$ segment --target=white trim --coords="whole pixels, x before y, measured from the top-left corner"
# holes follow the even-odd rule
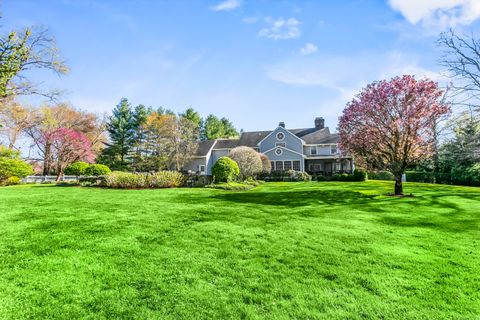
[[[278,141],[283,141],[285,138],[285,133],[280,131],[276,133],[276,137]],[[283,135],[283,138],[279,138],[278,135],[281,134]]]
[[[302,147],[305,143],[306,142],[291,132],[287,129],[283,127],[279,126],[278,126],[265,137],[260,141],[259,141],[257,145],[260,146],[260,144],[276,131],[279,128],[281,128],[289,133],[302,142]]]
[[[280,156],[283,155],[283,151],[281,147],[276,147],[274,152],[276,156]]]
[[[309,147],[312,146],[325,146],[336,145],[339,143],[323,143],[319,144],[305,144],[303,145]]]
[[[296,154],[300,155],[305,158],[306,156],[303,154],[287,148],[279,146],[277,146],[275,147],[270,149],[262,153],[264,153],[265,154],[275,149],[280,148],[291,152]]]

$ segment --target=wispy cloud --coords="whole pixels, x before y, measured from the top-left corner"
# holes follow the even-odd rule
[[[300,23],[301,22],[294,18],[285,19],[283,18],[274,19],[268,16],[265,20],[267,25],[268,26],[260,30],[259,36],[273,39],[277,40],[282,39],[292,39],[300,37],[301,33],[299,27]]]
[[[305,46],[300,49],[301,54],[304,55],[309,55],[314,53],[318,51],[318,47],[315,45],[311,43],[306,43]]]
[[[258,22],[259,18],[257,17],[245,17],[242,19],[242,23],[243,22],[247,24],[256,24],[254,23]]]
[[[223,1],[214,6],[210,7],[211,10],[216,11],[229,11],[234,10],[240,7],[241,5],[241,1],[239,0],[227,0]]]
[[[468,25],[479,18],[480,18],[480,0],[393,0],[389,0],[389,4],[394,10],[398,11],[412,24],[420,24],[426,27],[434,27],[438,29],[444,29],[450,27],[454,27],[458,25]]]

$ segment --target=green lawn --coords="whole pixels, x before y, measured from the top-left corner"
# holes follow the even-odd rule
[[[115,190],[92,188],[41,186],[0,187],[0,318],[11,319],[110,319],[114,318],[131,319],[257,319],[360,319],[365,318],[402,319],[480,319],[480,188],[406,183],[405,191],[415,193],[415,198],[398,198],[381,196],[393,190],[392,182],[372,182],[362,183],[269,183],[243,193],[211,189]]]

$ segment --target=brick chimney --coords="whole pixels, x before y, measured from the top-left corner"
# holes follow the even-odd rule
[[[323,129],[325,126],[325,121],[323,117],[316,117],[314,123],[315,125],[315,129],[318,130]]]
[[[285,122],[279,122],[279,125],[278,126],[285,128]]]

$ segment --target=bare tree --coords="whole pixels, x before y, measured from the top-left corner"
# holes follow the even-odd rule
[[[34,83],[26,77],[28,71],[36,69],[47,69],[59,75],[68,73],[68,69],[64,61],[60,56],[59,51],[53,38],[45,28],[26,28],[19,32],[13,31],[4,36],[0,36],[0,98],[22,95],[40,95],[50,99],[54,99],[59,95],[60,91],[45,91],[41,89],[39,84]]]
[[[450,87],[449,95],[451,100],[453,100],[455,104],[479,110],[480,86],[480,39],[476,39],[473,34],[468,36],[464,35],[459,35],[452,29],[447,32],[441,33],[437,43],[444,51],[439,64],[446,68],[453,81]]]

